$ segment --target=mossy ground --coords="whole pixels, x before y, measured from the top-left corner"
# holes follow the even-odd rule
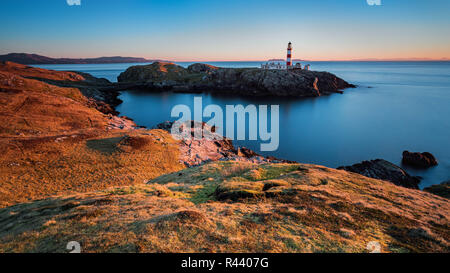
[[[372,241],[380,242],[383,252],[449,252],[449,205],[447,200],[427,193],[398,187],[389,183],[319,166],[300,164],[271,164],[263,165],[230,161],[226,162],[215,162],[161,176],[145,184],[107,189],[97,192],[57,197],[31,203],[18,205],[0,210],[0,252],[65,252],[66,243],[73,240],[81,242],[83,252],[368,252],[367,244]],[[245,198],[218,200],[217,189],[224,186],[228,191],[252,186],[252,190],[262,194]],[[285,194],[266,194],[278,188]],[[264,188],[265,183],[271,183],[270,187]]]

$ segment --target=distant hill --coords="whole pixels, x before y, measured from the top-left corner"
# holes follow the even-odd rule
[[[78,59],[70,58],[53,58],[39,55],[35,54],[19,53],[12,53],[4,55],[0,55],[0,61],[9,61],[22,64],[93,64],[116,63],[148,63],[156,60],[148,60],[144,58],[126,57],[116,56],[110,57],[88,58],[82,58]]]

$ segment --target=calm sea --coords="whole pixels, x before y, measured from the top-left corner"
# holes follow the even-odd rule
[[[214,104],[222,106],[229,104],[276,104],[280,105],[280,145],[278,151],[267,153],[277,157],[301,162],[319,164],[331,167],[354,164],[363,160],[382,158],[401,166],[401,155],[403,150],[418,151],[427,151],[433,153],[439,161],[439,166],[426,170],[418,170],[403,166],[409,173],[424,177],[421,188],[450,179],[450,62],[310,62],[312,70],[332,72],[359,87],[346,90],[344,94],[335,94],[318,98],[298,99],[219,97],[211,95],[160,93],[145,94],[131,91],[123,92],[120,98],[124,101],[118,108],[121,113],[134,119],[137,124],[151,127],[160,122],[171,120],[170,111],[174,105],[181,104],[193,106],[193,96],[203,96],[203,105]],[[133,64],[99,64],[97,65],[40,65],[39,67],[57,70],[72,70],[85,72],[114,81],[120,73]],[[213,62],[209,64],[225,67],[260,67],[260,62]],[[259,151],[259,142],[252,141],[245,141],[236,143]],[[192,63],[178,63],[184,67]]]

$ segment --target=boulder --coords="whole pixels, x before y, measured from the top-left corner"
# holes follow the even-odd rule
[[[438,163],[436,159],[431,153],[425,152],[424,153],[414,152],[404,151],[402,155],[403,156],[402,161],[403,164],[421,168],[427,168],[438,165]]]
[[[392,163],[382,159],[375,159],[377,160],[366,161],[350,166],[344,166],[337,169],[345,170],[363,175],[367,177],[389,181],[396,185],[414,189],[419,189],[418,185],[419,185],[421,178],[409,175],[407,172],[398,166]]]
[[[103,101],[94,99],[95,98],[89,98],[87,102],[87,105],[94,108],[103,113],[106,114],[118,115],[119,114],[112,106],[108,104]]]
[[[241,156],[247,158],[251,158],[256,156],[260,156],[260,155],[253,151],[245,147],[239,147],[237,151],[239,156]]]
[[[440,196],[445,198],[450,199],[450,180],[448,181],[443,182],[440,184],[434,185],[424,188],[423,190],[430,193]]]
[[[191,73],[210,73],[220,68],[211,65],[199,63],[196,63],[191,65],[186,69]]]
[[[172,129],[173,122],[169,121],[166,121],[161,123],[156,125],[157,126],[152,127],[152,129],[159,129],[164,130],[170,133],[171,131],[171,127]]]

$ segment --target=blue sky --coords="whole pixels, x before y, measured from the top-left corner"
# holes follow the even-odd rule
[[[0,4],[2,13],[0,20],[0,54],[15,52],[35,53],[55,57],[91,57],[120,55],[167,59],[180,61],[195,60],[264,60],[270,58],[284,58],[287,41],[293,41],[295,58],[318,60],[364,59],[371,58],[450,58],[450,0],[381,0],[382,6],[369,6],[365,0],[307,0],[285,1],[247,0],[206,1],[200,0],[81,0],[81,5],[69,6],[65,0],[2,0]]]

